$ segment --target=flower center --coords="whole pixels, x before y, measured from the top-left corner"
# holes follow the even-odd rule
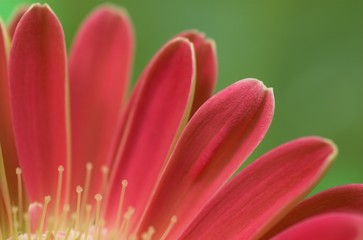
[[[58,166],[58,177],[56,197],[54,202],[50,196],[45,196],[43,203],[34,202],[29,204],[28,211],[24,211],[23,200],[22,172],[20,168],[16,169],[17,180],[18,204],[11,206],[11,223],[13,229],[12,238],[7,239],[22,240],[39,240],[48,239],[61,240],[65,239],[70,240],[93,240],[108,239],[112,240],[125,239],[134,239],[151,240],[156,230],[152,225],[145,232],[138,234],[130,232],[130,224],[136,208],[130,206],[124,211],[124,203],[128,182],[126,179],[121,181],[122,188],[121,190],[116,218],[112,228],[106,228],[105,221],[101,215],[103,198],[101,193],[94,195],[94,205],[87,203],[90,186],[93,165],[87,162],[84,188],[78,185],[75,190],[76,194],[76,201],[74,205],[64,204],[63,210],[59,211],[61,202],[61,195],[64,166]],[[169,224],[159,239],[163,240],[167,237],[177,220],[176,216],[172,216]],[[103,174],[103,189],[106,189],[109,169],[104,165],[101,170]],[[49,212],[49,206],[55,203],[54,214]],[[71,206],[76,209],[71,213]],[[0,240],[3,239],[0,231]]]

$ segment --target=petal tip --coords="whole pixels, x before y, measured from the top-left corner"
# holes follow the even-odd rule
[[[105,11],[111,14],[116,14],[114,15],[120,16],[120,17],[125,19],[128,20],[130,19],[130,16],[127,10],[124,8],[120,6],[116,5],[112,3],[105,3],[96,7],[93,12],[100,11]]]
[[[217,48],[215,40],[211,38],[207,38],[206,40],[206,44],[210,46],[210,47],[214,53],[215,55],[217,52]]]
[[[48,4],[34,3],[32,4],[31,4],[28,10],[29,11],[35,8],[43,8],[47,5],[49,8]]]
[[[302,137],[301,139],[306,139],[306,140],[314,142],[320,146],[325,148],[329,148],[326,158],[326,163],[327,165],[331,165],[334,161],[336,158],[338,154],[338,148],[336,144],[331,140],[320,136],[310,136],[306,137]]]
[[[26,11],[24,14],[25,15],[31,12],[38,10],[42,11],[49,12],[53,15],[55,15],[55,14],[51,7],[46,3],[43,4],[39,3],[33,3]]]
[[[193,37],[193,36],[196,37],[205,38],[206,34],[203,32],[197,29],[188,29],[190,30],[186,30],[180,33],[179,36],[186,37],[186,38]]]
[[[193,43],[187,38],[186,37],[182,37],[178,36],[180,37],[176,37],[171,40],[170,41],[168,45],[171,44],[169,45],[178,44],[187,44],[191,49],[193,53],[193,57],[195,55],[194,53],[195,51]]]
[[[338,148],[334,141],[330,139],[325,138],[321,138],[323,142],[324,142],[331,147],[332,151],[330,155],[329,156],[328,160],[329,162],[333,162],[336,158],[339,152]]]
[[[268,91],[269,88],[267,87],[266,86],[263,82],[263,81],[260,80],[255,78],[246,78],[241,80],[238,82],[242,81],[254,83],[254,84],[259,86],[263,89],[267,91]]]

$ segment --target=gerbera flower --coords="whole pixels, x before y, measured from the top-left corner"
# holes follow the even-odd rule
[[[211,97],[217,74],[217,67],[214,43],[198,31],[186,31],[173,38],[162,47],[142,73],[131,94],[127,94],[133,55],[133,30],[126,12],[116,7],[102,6],[90,15],[80,29],[67,60],[63,31],[58,19],[47,5],[34,4],[25,12],[21,11],[10,26],[10,37],[1,23],[0,48],[1,112],[0,207],[0,239],[243,239],[292,239],[315,236],[319,239],[356,239],[363,236],[362,185],[349,185],[329,190],[300,203],[299,202],[317,182],[330,165],[336,154],[336,147],[331,141],[318,137],[305,137],[286,143],[264,155],[231,179],[235,172],[262,140],[272,121],[274,106],[273,92],[257,79],[247,79],[239,81]]]

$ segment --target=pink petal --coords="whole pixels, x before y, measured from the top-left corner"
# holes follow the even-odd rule
[[[22,5],[18,7],[13,15],[11,20],[8,26],[8,31],[11,39],[13,37],[15,33],[16,28],[20,20],[27,10],[28,10],[29,6],[27,5]]]
[[[333,213],[319,216],[303,221],[303,222],[293,226],[277,236],[272,239],[274,240],[340,240],[354,240],[363,239],[363,215],[340,213]]]
[[[297,223],[314,216],[325,213],[334,212],[347,212],[358,213],[363,215],[363,184],[352,184],[350,185],[340,186],[322,192],[302,202],[298,205],[288,214],[275,226],[264,235],[262,239],[269,239],[273,236],[285,229]]]
[[[180,33],[178,36],[184,37],[190,40],[193,44],[195,49],[196,57],[197,74],[196,81],[195,93],[191,114],[192,117],[197,110],[206,100],[212,96],[215,85],[217,78],[217,60],[215,44],[211,39],[205,39],[203,34],[196,31],[191,30]]]
[[[8,67],[8,58],[10,46],[10,42],[7,35],[5,27],[0,20],[0,138],[2,153],[4,160],[4,166],[6,174],[6,178],[9,184],[12,185],[17,183],[16,168],[19,167],[17,153],[15,145],[13,127],[11,118],[10,107],[9,90]],[[18,202],[17,193],[17,188],[9,188],[10,196],[12,201]]]
[[[152,224],[157,230],[154,238],[159,238],[163,231],[167,228],[170,218],[176,214],[178,221],[169,236],[173,240],[183,230],[185,226],[197,213],[215,193],[223,185],[255,148],[263,138],[271,122],[274,109],[274,99],[271,89],[267,89],[260,81],[253,79],[246,79],[238,82],[227,88],[208,100],[196,113],[187,125],[174,151],[169,164],[154,195],[148,210],[145,215],[140,228],[140,232],[145,231]]]
[[[125,102],[125,97],[131,68],[133,53],[133,31],[129,18],[123,10],[109,6],[103,6],[94,11],[86,20],[76,38],[72,50],[70,61],[71,116],[72,120],[72,157],[73,161],[72,170],[72,190],[78,185],[84,186],[87,161],[93,164],[92,179],[90,184],[91,188],[88,197],[92,198],[97,193],[102,191],[102,174],[101,169],[103,165],[110,166],[112,155],[112,147],[122,107]]]
[[[193,93],[195,65],[194,53],[192,45],[189,41],[183,38],[177,38],[167,43],[154,58],[141,77],[141,82],[137,85],[135,98],[132,102],[134,108],[130,110],[130,118],[128,118],[123,138],[121,142],[121,150],[117,156],[112,179],[107,211],[106,218],[111,221],[115,218],[121,189],[121,179],[127,179],[129,183],[127,190],[127,196],[124,207],[133,206],[137,209],[143,209],[162,168],[167,158],[171,148],[175,142],[189,115]]]
[[[336,150],[334,145],[326,140],[316,137],[306,137],[285,144],[275,149],[263,156],[245,169],[214,197],[191,224],[180,239],[257,239],[262,234],[312,188],[320,178],[332,161],[336,154]]]
[[[58,168],[61,164],[66,169],[63,179],[62,201],[66,198],[70,163],[69,149],[67,145],[68,135],[66,94],[67,90],[66,75],[66,62],[64,38],[62,28],[57,18],[47,5],[35,4],[26,12],[18,25],[13,41],[10,56],[10,85],[11,105],[13,116],[15,138],[26,189],[32,202],[42,201],[45,195],[51,195],[55,199],[57,187]]]

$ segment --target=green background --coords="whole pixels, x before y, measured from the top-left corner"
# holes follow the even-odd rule
[[[137,43],[134,79],[138,76],[149,59],[166,40],[185,29],[199,29],[215,40],[217,44],[219,67],[219,77],[217,88],[219,90],[242,78],[253,77],[263,80],[266,85],[274,88],[276,103],[276,110],[273,123],[265,139],[254,154],[251,159],[284,142],[304,135],[320,135],[334,140],[339,147],[339,157],[315,191],[342,184],[363,182],[363,5],[363,1],[355,0],[337,1],[333,0],[325,1],[262,0],[250,1],[245,0],[219,1],[204,0],[176,1],[164,0],[150,1],[126,0],[124,1],[110,1],[126,7],[134,23]],[[67,45],[70,46],[73,37],[81,21],[92,9],[104,1],[88,0],[55,0],[47,1],[59,17],[63,25],[66,35]],[[15,6],[25,1],[0,0],[0,14],[4,20],[8,20]]]

